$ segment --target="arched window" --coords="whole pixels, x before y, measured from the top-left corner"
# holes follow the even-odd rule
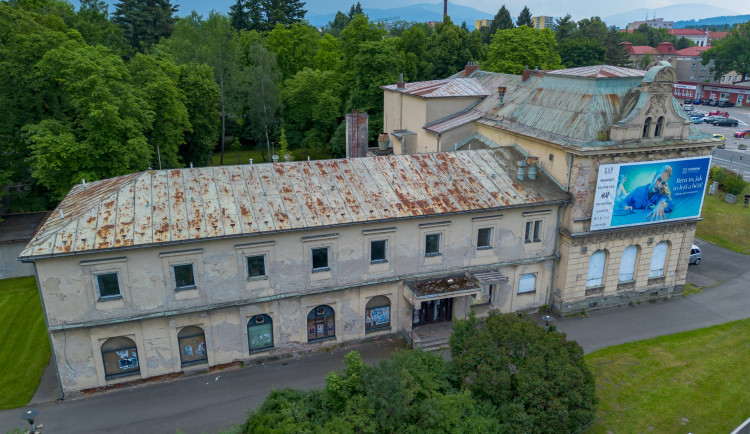
[[[654,248],[651,263],[650,265],[649,278],[656,278],[664,276],[664,271],[668,247],[668,243],[665,241],[660,241]]]
[[[519,278],[518,291],[519,294],[524,293],[528,293],[535,292],[535,274],[531,273],[527,273],[529,274],[524,274]]]
[[[104,364],[105,378],[108,379],[122,376],[140,374],[139,364],[136,345],[134,341],[126,337],[114,337],[104,342],[101,347],[102,358]]]
[[[386,329],[390,329],[391,310],[390,309],[390,300],[385,296],[376,296],[369,300],[366,306],[365,327],[365,331],[368,332]]]
[[[645,138],[651,137],[650,136],[651,117],[647,117],[644,123],[642,137]]]
[[[655,131],[654,136],[657,137],[661,137],[663,128],[664,121],[664,117],[662,116],[658,118],[655,128]]]
[[[631,245],[624,250],[622,255],[619,274],[618,277],[619,282],[627,282],[635,280],[634,272],[637,259],[638,251],[638,247],[634,245]]]
[[[273,326],[271,317],[268,315],[263,314],[259,315],[256,315],[249,319],[247,327],[249,350],[251,353],[259,350],[271,348],[274,346],[273,337]]]
[[[180,356],[182,366],[207,362],[207,355],[205,337],[203,329],[197,326],[189,326],[183,328],[178,334],[178,345],[180,349]]]
[[[587,280],[587,287],[601,286],[603,284],[603,280],[606,258],[606,252],[603,250],[597,250],[592,255],[590,259]]]
[[[308,332],[308,341],[313,341],[322,339],[335,337],[335,317],[333,309],[327,305],[322,305],[312,309],[309,313],[307,318]]]

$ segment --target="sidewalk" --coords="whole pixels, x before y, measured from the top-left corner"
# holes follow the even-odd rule
[[[244,422],[248,410],[256,408],[273,388],[289,387],[305,389],[324,386],[327,371],[343,368],[343,356],[352,350],[358,350],[367,364],[390,358],[391,353],[401,347],[401,339],[394,338],[362,343],[270,363],[106,392],[82,398],[55,402],[58,396],[56,379],[53,371],[48,369],[32,402],[27,408],[0,411],[0,432],[27,427],[19,416],[30,407],[39,410],[37,421],[45,426],[43,432],[59,434],[74,433],[174,433],[178,428],[187,434],[218,431]],[[750,257],[739,254],[696,240],[702,249],[704,257],[700,265],[689,267],[688,281],[706,289],[689,297],[676,296],[664,301],[591,312],[588,317],[573,316],[556,319],[557,329],[580,343],[586,353],[605,347],[708,326],[750,317],[748,298],[750,291]]]

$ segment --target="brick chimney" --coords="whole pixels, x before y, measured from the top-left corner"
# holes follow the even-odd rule
[[[473,73],[479,69],[477,62],[468,61],[465,67],[464,76],[464,77],[468,77]]]
[[[524,82],[528,80],[531,77],[532,71],[527,68],[526,67],[523,71],[522,76],[522,82]]]
[[[400,90],[406,89],[405,88],[405,83],[403,79],[403,73],[400,73],[399,76],[399,80],[397,83],[396,88]]]

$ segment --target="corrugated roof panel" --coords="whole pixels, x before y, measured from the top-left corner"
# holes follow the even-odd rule
[[[153,243],[152,214],[152,209],[153,205],[151,201],[151,172],[142,172],[135,181],[135,209],[134,218],[135,222],[134,231],[134,245],[143,245]]]
[[[117,196],[117,216],[115,230],[115,247],[123,247],[132,245],[133,241],[135,204],[135,183],[131,182],[120,191]],[[81,226],[83,219],[80,219],[79,228],[79,243],[81,242],[80,238],[82,237],[84,232]],[[79,250],[86,250],[85,247]]]
[[[524,158],[516,149],[507,147],[498,149],[325,161],[144,172],[90,184],[86,190],[77,185],[59,206],[66,218],[60,219],[57,209],[38,231],[21,256],[27,257],[107,250],[115,248],[305,228],[309,228],[496,208],[503,205],[522,205],[542,200],[561,200],[568,196],[542,175],[537,181],[517,183],[514,179],[514,160]]]
[[[445,97],[480,97],[489,95],[489,93],[476,78],[454,78],[407,83],[406,82],[403,89],[399,89],[395,84],[380,87],[383,89],[426,98]]]
[[[169,201],[170,237],[172,241],[179,241],[189,239],[189,234],[186,210],[183,178],[182,171],[178,169],[168,171],[168,189]]]

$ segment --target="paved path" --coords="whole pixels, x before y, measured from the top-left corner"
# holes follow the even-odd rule
[[[187,434],[216,431],[244,422],[248,409],[256,408],[273,388],[291,387],[304,389],[323,386],[327,371],[343,368],[343,355],[356,348],[368,364],[384,359],[400,347],[399,340],[390,339],[348,346],[328,352],[320,352],[292,359],[211,374],[199,375],[161,383],[138,386],[55,403],[56,391],[54,375],[50,369],[30,407],[21,409],[0,411],[0,433],[27,426],[19,417],[28,408],[36,408],[40,411],[37,421],[44,424],[43,432],[51,434],[120,433],[175,433],[178,428]],[[579,342],[587,353],[604,347],[717,324],[750,317],[748,298],[750,291],[750,258],[696,239],[703,251],[703,260],[699,266],[691,265],[688,272],[688,281],[705,288],[703,292],[686,297],[678,296],[665,301],[592,312],[587,318],[574,317],[557,319],[558,329]]]

